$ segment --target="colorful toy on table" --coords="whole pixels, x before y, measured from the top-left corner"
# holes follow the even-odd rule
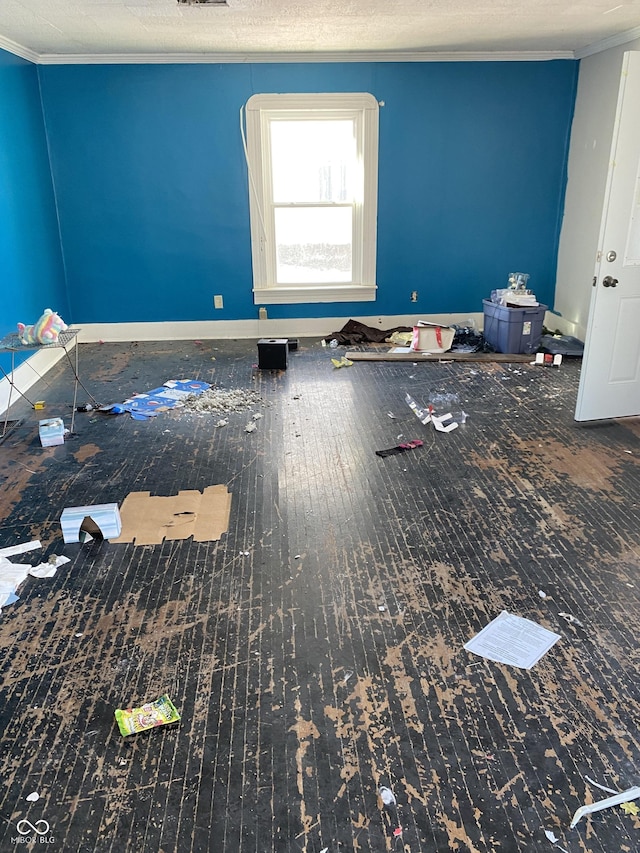
[[[20,323],[17,324],[18,334],[23,345],[45,344],[57,343],[60,332],[65,331],[68,327],[59,315],[50,309],[45,309],[42,315],[36,323],[30,326]]]

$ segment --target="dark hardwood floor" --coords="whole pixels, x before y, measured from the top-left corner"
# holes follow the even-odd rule
[[[229,853],[387,851],[630,853],[640,850],[640,818],[615,806],[568,826],[577,807],[608,796],[585,778],[619,791],[640,784],[639,686],[640,582],[640,420],[632,419],[586,427],[573,423],[579,361],[554,369],[526,364],[363,362],[335,370],[330,357],[345,354],[302,339],[285,372],[258,371],[256,340],[80,345],[80,375],[88,393],[102,404],[117,403],[172,379],[197,378],[227,389],[257,390],[264,403],[255,433],[244,432],[255,409],[228,414],[229,426],[216,428],[217,417],[173,410],[146,422],[91,412],[76,414],[75,434],[59,447],[43,449],[38,442],[38,418],[61,415],[69,425],[72,384],[69,364],[61,361],[28,395],[47,402],[44,415],[22,400],[9,413],[19,423],[0,443],[0,548],[40,538],[45,550],[10,559],[34,564],[54,553],[71,557],[52,579],[28,578],[0,615],[0,850],[38,849],[109,853]],[[131,490],[165,496],[222,483],[233,493],[229,529],[218,542],[173,541],[154,546],[109,543],[63,544],[59,518],[65,506],[122,501]],[[562,634],[551,650],[530,671],[494,663],[463,650],[464,643],[504,609]],[[167,692],[182,715],[181,723],[122,738],[113,711],[155,699]],[[468,421],[449,435],[420,424],[404,400],[407,391],[423,404],[434,394],[457,394]],[[382,459],[374,451],[419,438],[424,446]],[[397,802],[383,803],[379,788],[390,788]]]

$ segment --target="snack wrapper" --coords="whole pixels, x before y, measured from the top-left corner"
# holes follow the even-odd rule
[[[120,731],[123,736],[137,733],[154,727],[180,721],[180,715],[167,694],[165,694],[155,701],[147,703],[138,708],[120,709],[115,709],[115,717]]]

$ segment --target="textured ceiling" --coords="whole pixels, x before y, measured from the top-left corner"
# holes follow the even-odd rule
[[[0,45],[43,62],[69,57],[113,57],[173,54],[196,59],[205,55],[246,56],[304,54],[334,55],[391,52],[408,54],[509,53],[536,52],[572,56],[640,36],[640,0],[505,0],[331,0],[228,0],[227,6],[186,5],[175,0],[0,0]]]

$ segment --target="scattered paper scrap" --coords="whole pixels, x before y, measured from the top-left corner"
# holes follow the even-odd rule
[[[574,624],[580,627],[584,627],[584,625],[581,621],[571,614],[567,612],[561,612],[557,614],[571,624]]]
[[[559,846],[559,840],[552,831],[545,830],[545,835],[550,842],[555,845],[558,845],[558,849],[564,853],[569,853],[564,847]]]
[[[441,416],[432,415],[431,419],[436,430],[443,432],[450,432],[458,427],[458,422],[452,420],[452,413],[448,413]],[[450,424],[446,422],[451,421]]]
[[[580,819],[586,815],[618,805],[629,802],[640,797],[640,787],[634,787],[625,791],[600,801],[591,804],[585,805],[577,809],[573,816],[570,826],[571,830],[576,826]]]
[[[40,797],[39,793],[34,791],[34,792],[30,793],[26,798],[27,801],[32,802],[37,802],[40,798]]]
[[[458,427],[458,422],[452,420],[452,413],[447,413],[443,415],[436,416],[434,407],[431,403],[426,408],[419,406],[413,397],[407,393],[404,399],[423,425],[432,423],[435,429],[441,432],[450,432]]]
[[[35,567],[30,568],[29,575],[39,578],[48,578],[53,577],[60,566],[70,562],[69,558],[62,555],[58,555],[52,560],[50,560],[46,563],[42,563]]]
[[[34,540],[34,541],[21,544],[0,549],[0,556],[4,557],[8,557],[24,553],[29,551],[38,549],[42,547],[40,540]]]
[[[115,717],[121,734],[125,737],[154,727],[169,724],[180,720],[180,715],[167,694],[163,694],[158,700],[145,704],[140,707],[123,710],[119,709],[115,710]]]
[[[474,637],[463,646],[466,650],[499,663],[514,665],[528,670],[560,639],[560,635],[546,629],[530,620],[503,611]]]
[[[27,564],[13,563],[6,557],[0,555],[0,610],[6,605],[15,603],[19,598],[16,593],[20,585],[26,580],[29,575],[39,578],[51,577],[55,574],[57,567],[69,561],[66,557],[60,556],[49,562],[33,567]]]

